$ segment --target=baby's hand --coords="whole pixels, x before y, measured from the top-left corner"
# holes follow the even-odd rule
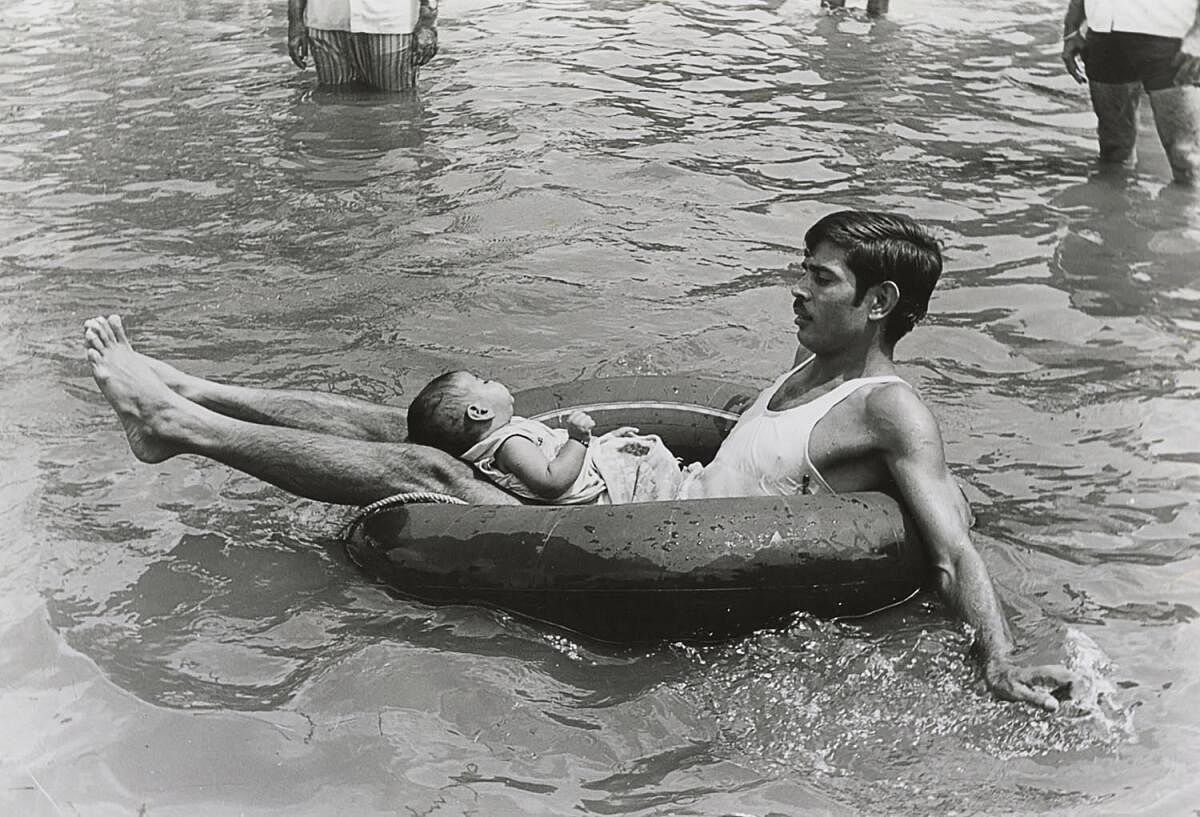
[[[567,417],[565,424],[569,438],[587,444],[591,438],[591,431],[595,426],[595,422],[587,413],[580,411],[576,411]]]

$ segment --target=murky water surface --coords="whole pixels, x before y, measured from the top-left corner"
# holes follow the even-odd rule
[[[897,1],[888,20],[819,13],[815,0],[446,2],[440,56],[423,73],[419,100],[320,92],[285,59],[283,3],[9,0],[0,11],[0,668],[0,813],[29,815],[626,814],[634,815],[1191,814],[1200,801],[1199,630],[1200,220],[1196,199],[1161,184],[1167,170],[1148,121],[1140,171],[1124,179],[1090,179],[1091,114],[1056,58],[1059,2]],[[478,608],[434,608],[390,598],[346,563],[333,539],[343,513],[284,495],[207,461],[138,465],[81,362],[81,320],[120,311],[144,349],[206,376],[249,384],[325,389],[405,403],[427,377],[452,366],[488,370],[519,386],[592,375],[687,371],[761,382],[788,363],[794,348],[785,273],[812,219],[845,206],[899,209],[924,218],[947,244],[948,271],[926,322],[897,355],[943,421],[949,454],[980,515],[977,539],[1029,658],[1065,660],[1095,680],[1080,702],[1055,717],[991,701],[964,658],[968,640],[933,597],[855,625],[810,621],[729,644],[611,653]]]

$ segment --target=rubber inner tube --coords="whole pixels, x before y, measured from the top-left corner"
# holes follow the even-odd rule
[[[361,518],[346,543],[352,559],[397,592],[426,602],[484,604],[604,641],[634,642],[723,638],[776,624],[800,610],[824,617],[860,616],[912,597],[929,574],[924,551],[910,519],[894,499],[878,492],[838,495],[734,498],[585,506],[476,506],[444,503],[386,504]],[[599,430],[631,424],[659,436],[686,461],[708,461],[736,419],[735,411],[753,391],[739,385],[698,378],[639,377],[592,380],[531,390],[516,395],[518,411],[553,425],[578,408],[590,411]]]

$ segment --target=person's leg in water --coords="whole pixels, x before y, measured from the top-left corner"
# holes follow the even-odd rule
[[[189,377],[161,363],[157,371],[151,359],[132,350],[118,319],[89,320],[85,337],[86,352],[93,376],[124,427],[132,452],[144,462],[159,462],[181,453],[196,454],[210,458],[302,497],[336,504],[363,505],[405,491],[430,491],[452,494],[472,503],[517,504],[508,494],[476,477],[467,464],[433,448],[405,443],[374,442],[337,436],[303,428],[255,423],[218,413],[175,392],[167,383],[178,375],[177,383]],[[208,382],[196,379],[182,390]]]
[[[406,411],[400,408],[322,392],[283,389],[275,390],[224,384],[188,374],[165,362],[131,350],[145,364],[174,392],[219,414],[252,423],[300,429],[351,439],[374,442],[404,442],[406,438]],[[93,325],[108,323],[109,329],[119,341],[129,344],[119,317],[89,319],[85,326],[89,332],[97,331]]]
[[[1132,167],[1136,161],[1137,115],[1143,87],[1139,68],[1130,60],[1141,55],[1137,47],[1139,41],[1129,35],[1088,31],[1081,53],[1093,109],[1097,119],[1097,132],[1099,144],[1099,160],[1101,165]]]
[[[1171,167],[1174,179],[1179,184],[1193,186],[1200,184],[1200,87],[1191,85],[1173,87],[1149,92],[1150,99],[1157,131]]]
[[[1132,167],[1136,161],[1137,115],[1142,90],[1140,82],[1113,84],[1089,80],[1089,88],[1093,109],[1097,118],[1097,132],[1099,144],[1099,159],[1102,164]]]

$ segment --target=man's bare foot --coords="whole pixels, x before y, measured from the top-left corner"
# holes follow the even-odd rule
[[[85,349],[94,379],[122,423],[131,449],[137,458],[145,462],[159,462],[181,452],[169,439],[169,418],[185,400],[172,392],[149,363],[152,359],[134,351],[129,343],[119,316],[98,317],[85,321]]]
[[[120,316],[114,315],[107,319],[102,318],[92,319],[108,322],[117,343],[124,344],[170,388],[188,398],[188,390],[194,391],[193,385],[202,382],[201,379],[188,374],[163,361],[144,354],[134,349],[126,334]]]

